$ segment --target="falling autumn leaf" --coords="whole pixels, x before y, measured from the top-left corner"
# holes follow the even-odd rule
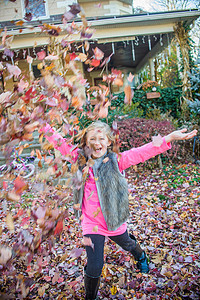
[[[92,65],[90,66],[97,67],[100,65],[100,60],[94,59],[93,58],[90,64]]]
[[[84,43],[84,47],[87,53],[89,50],[90,45],[89,41],[85,40]]]
[[[7,197],[8,200],[11,201],[16,201],[16,202],[20,201],[20,196],[14,192],[8,192]]]
[[[46,52],[43,50],[39,52],[37,52],[37,57],[39,60],[43,60],[46,56]]]
[[[82,242],[84,246],[88,246],[93,248],[91,249],[94,249],[94,243],[93,245],[92,241],[90,237],[83,236]]]
[[[104,106],[101,106],[98,111],[98,114],[99,118],[106,118],[108,114],[108,108]]]
[[[161,135],[160,134],[157,136],[153,136],[152,138],[152,142],[155,147],[159,147],[163,144],[163,140]]]
[[[63,220],[59,220],[56,226],[54,233],[54,235],[58,235],[62,232],[63,228]]]
[[[53,61],[54,60],[58,60],[59,58],[59,56],[57,55],[49,55],[45,57],[45,60],[49,60]]]
[[[124,102],[125,104],[129,104],[129,106],[132,102],[133,94],[133,92],[130,86],[128,85],[129,86],[125,86],[124,90],[125,96]]]
[[[71,101],[71,105],[76,108],[78,108],[82,107],[83,103],[83,100],[80,98],[76,96],[74,97],[72,97]]]
[[[133,81],[134,75],[133,76],[131,72],[130,72],[128,77],[127,80],[131,83]]]
[[[123,86],[124,82],[123,84],[123,79],[122,78],[118,78],[118,77],[113,81],[113,85],[116,85],[120,87]]]
[[[96,60],[100,60],[103,59],[104,55],[103,51],[101,51],[97,46],[94,50],[93,48],[94,55]]]
[[[20,26],[21,26],[25,23],[24,22],[23,20],[18,20],[20,21],[16,21],[15,24],[15,25]]]
[[[69,54],[70,60],[75,60],[78,56],[78,54],[77,56],[75,52]]]
[[[2,265],[6,264],[11,257],[12,255],[12,249],[9,247],[0,246],[0,264]]]
[[[28,82],[25,82],[22,78],[18,84],[18,89],[19,93],[21,93],[25,90],[24,89],[28,88],[29,84]]]
[[[18,177],[17,177],[14,182],[14,188],[15,192],[17,195],[21,195],[26,188],[28,187],[27,183]]]
[[[27,21],[31,21],[33,17],[33,16],[30,11],[29,13],[26,12],[24,16],[24,19]]]
[[[87,55],[83,53],[80,53],[78,56],[79,59],[83,62],[85,62],[87,58]]]
[[[95,212],[93,212],[94,219],[96,217],[97,217],[100,211],[100,210],[99,206]],[[87,198],[87,200],[88,200],[88,199]],[[97,229],[98,229],[98,228],[97,227]]]
[[[19,67],[15,66],[16,65],[11,65],[7,63],[6,65],[7,67],[8,72],[12,75],[10,76],[14,76],[18,78],[21,73],[21,69],[20,71]]]
[[[42,158],[42,157],[41,153],[39,149],[35,149],[36,155],[39,160],[43,159]]]
[[[103,159],[103,163],[107,163],[109,161],[109,157],[107,157]]]
[[[112,295],[114,296],[117,292],[117,287],[113,285],[110,289]]]
[[[98,232],[98,225],[97,225],[93,227],[92,232]]]

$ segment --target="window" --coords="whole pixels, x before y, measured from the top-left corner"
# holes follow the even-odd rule
[[[23,2],[23,14],[25,19],[29,21],[31,20],[40,19],[48,17],[47,6],[47,0],[22,0]]]
[[[32,65],[32,68],[34,76],[36,79],[41,77],[41,72],[37,67],[37,65]]]

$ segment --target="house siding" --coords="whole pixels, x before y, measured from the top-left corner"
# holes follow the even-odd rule
[[[83,3],[80,4],[83,9],[86,16],[87,17],[103,16],[109,13],[110,12],[109,9],[105,8],[106,7],[104,6],[109,4],[109,1],[101,1],[101,6],[99,7],[100,2],[99,1],[93,2],[88,2],[90,1]]]
[[[15,20],[23,19],[22,18],[22,8],[21,1],[19,0],[15,2],[6,1],[8,2],[2,1],[0,1],[0,22]]]
[[[86,1],[79,3],[83,9],[85,13],[86,17],[91,17],[111,15],[113,14],[118,15],[127,14],[132,12],[131,5],[126,4],[121,1],[111,1],[105,0],[107,1]],[[23,19],[23,8],[22,6],[23,0],[18,0],[15,2],[6,1],[8,2],[0,1],[0,22]],[[46,0],[47,6],[47,15],[51,16],[55,15],[64,14],[65,10],[69,9],[69,5],[76,1],[64,0]]]

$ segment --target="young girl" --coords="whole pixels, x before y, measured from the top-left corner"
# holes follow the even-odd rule
[[[160,147],[155,146],[152,142],[137,148],[133,148],[118,155],[108,149],[114,144],[114,137],[110,128],[107,124],[97,121],[84,129],[80,141],[81,151],[71,151],[72,159],[78,162],[78,168],[76,180],[80,183],[78,188],[74,189],[74,199],[76,206],[79,205],[82,214],[81,219],[82,228],[84,237],[91,241],[91,246],[86,246],[87,259],[87,263],[85,267],[84,282],[86,293],[86,299],[91,300],[96,298],[100,282],[100,278],[104,262],[104,242],[106,236],[115,242],[125,250],[130,252],[137,261],[137,268],[143,273],[149,273],[149,268],[145,251],[142,250],[135,237],[128,234],[126,221],[129,216],[128,187],[125,177],[122,175],[122,171],[130,167],[146,160],[171,148],[170,142],[176,140],[190,139],[197,134],[196,130],[186,134],[187,129],[177,130],[162,138]],[[56,133],[50,136],[45,135],[49,142],[64,155],[69,155],[71,147],[65,143],[65,139]],[[47,132],[47,131],[54,132],[48,124],[42,131]]]

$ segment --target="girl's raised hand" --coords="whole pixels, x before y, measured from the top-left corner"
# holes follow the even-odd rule
[[[183,129],[174,131],[168,135],[164,137],[166,138],[165,139],[167,143],[177,140],[186,140],[192,138],[197,134],[197,130],[194,130],[190,132],[186,133],[187,129],[185,128]]]

